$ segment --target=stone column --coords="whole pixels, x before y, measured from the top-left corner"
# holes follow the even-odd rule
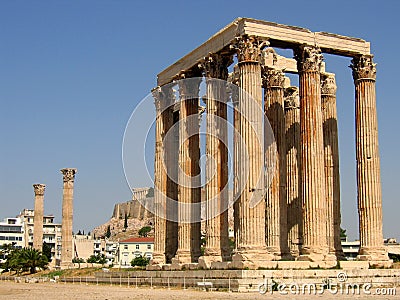
[[[156,112],[155,145],[154,181],[155,188],[154,193],[154,221],[155,219],[154,227],[155,231],[154,250],[151,265],[166,264],[167,242],[167,233],[169,222],[167,219],[167,204],[171,204],[171,200],[167,200],[168,194],[167,189],[168,187],[170,163],[167,158],[168,152],[170,150],[166,144],[166,135],[168,135],[170,140],[173,136],[169,131],[173,124],[173,92],[171,87],[168,86],[164,87],[159,87],[153,90],[153,96],[155,100]]]
[[[264,100],[264,110],[270,124],[274,137],[274,141],[269,141],[265,137],[265,150],[267,159],[271,161],[276,159],[275,164],[275,171],[269,186],[266,186],[266,244],[268,251],[274,255],[276,260],[288,256],[287,233],[287,215],[286,192],[286,161],[285,128],[284,103],[284,85],[285,77],[282,70],[273,69],[268,67],[263,67],[263,74]],[[270,130],[269,125],[267,130]]]
[[[303,229],[302,217],[301,188],[300,171],[301,167],[300,150],[300,107],[299,96],[297,87],[292,86],[285,89],[285,123],[286,145],[286,174],[287,178],[286,182],[287,214],[287,230],[288,242],[290,250],[290,254],[294,257],[298,257],[300,253],[300,246],[302,241]]]
[[[336,259],[328,255],[329,251],[327,242],[326,229],[327,218],[326,213],[327,209],[325,191],[324,154],[322,121],[321,98],[320,69],[322,61],[322,57],[320,49],[312,46],[301,46],[296,50],[295,57],[298,63],[299,78],[300,90],[299,88],[300,101],[300,128],[301,157],[302,161],[301,166],[302,199],[304,219],[303,224],[304,232],[300,260],[307,260],[315,262],[331,261]]]
[[[236,191],[240,193],[239,201],[238,205],[239,209],[238,218],[239,216],[238,233],[236,243],[236,252],[233,257],[233,262],[239,267],[243,267],[256,268],[263,265],[274,258],[273,255],[268,253],[265,242],[265,204],[264,197],[265,193],[264,180],[264,147],[262,93],[261,77],[260,54],[260,49],[266,43],[262,43],[254,37],[243,36],[239,39],[237,44],[240,86],[243,91],[239,92],[238,117],[239,137],[241,141],[238,147],[238,156],[236,157],[239,171]]]
[[[178,188],[178,248],[175,256],[172,260],[173,263],[185,264],[186,263],[197,262],[200,255],[201,223],[200,224],[201,213],[200,209],[201,193],[200,187],[201,183],[200,178],[200,167],[199,162],[200,158],[199,137],[199,120],[198,116],[199,110],[199,100],[198,95],[201,78],[190,78],[187,73],[186,75],[189,79],[179,82],[180,101],[179,136],[179,143],[180,147],[179,154],[179,169],[178,179],[179,183]]]
[[[61,261],[62,265],[66,265],[71,264],[74,255],[72,247],[73,216],[73,191],[75,175],[78,170],[71,168],[68,168],[60,170],[63,175],[63,192],[62,215],[62,238]]]
[[[339,259],[344,260],[344,255],[341,244],[340,235],[341,214],[340,211],[340,187],[339,164],[338,134],[336,100],[336,90],[335,75],[330,73],[321,73],[321,94],[323,121],[324,152],[325,168],[326,193],[327,213],[327,233],[329,252],[335,255]]]
[[[33,248],[39,251],[42,251],[43,245],[43,228],[44,206],[44,199],[45,185],[43,184],[33,184],[34,191],[35,195],[34,212],[34,217],[33,240]]]
[[[228,77],[228,66],[232,63],[231,55],[213,54],[206,58],[202,63],[206,79],[206,100],[207,122],[206,149],[207,160],[206,165],[206,242],[204,255],[199,261],[204,263],[206,267],[211,267],[212,262],[217,262],[226,261],[230,255],[229,250],[228,221],[228,207],[229,203],[228,194],[228,168],[227,113],[227,88],[226,81]]]
[[[369,260],[372,265],[387,265],[388,255],[383,244],[382,213],[382,201],[380,171],[380,163],[378,139],[378,129],[376,107],[376,94],[375,90],[376,70],[376,64],[373,64],[373,55],[363,55],[365,56],[354,57],[351,65],[355,85],[356,111],[356,151],[357,173],[358,204],[360,239],[360,248],[358,260]]]

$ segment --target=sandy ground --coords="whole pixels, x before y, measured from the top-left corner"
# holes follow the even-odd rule
[[[256,293],[241,293],[215,292],[210,292],[198,290],[170,290],[158,288],[151,289],[147,288],[123,287],[115,286],[75,284],[53,283],[19,283],[0,281],[0,299],[16,300],[21,299],[27,300],[64,299],[80,299],[78,300],[93,299],[113,300],[116,299],[138,299],[142,300],[153,299],[173,300],[194,299],[210,300],[213,299],[270,299],[273,297],[275,299],[369,299],[400,299],[400,290],[396,291],[398,295],[381,296],[373,295],[332,295],[328,293],[321,295],[281,295],[274,293],[273,295],[267,294],[263,295]]]

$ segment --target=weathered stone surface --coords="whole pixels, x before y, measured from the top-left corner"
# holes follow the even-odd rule
[[[34,217],[33,240],[33,248],[39,251],[42,251],[43,245],[43,227],[44,205],[44,199],[45,185],[43,184],[34,184],[33,186],[35,195],[34,212]]]

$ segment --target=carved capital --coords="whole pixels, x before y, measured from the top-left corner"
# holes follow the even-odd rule
[[[182,100],[189,99],[199,98],[199,90],[202,79],[201,77],[195,77],[193,78],[189,78],[184,80],[180,80],[178,83],[179,87],[179,93]]]
[[[74,182],[75,174],[77,173],[77,169],[71,168],[65,168],[60,170],[63,175],[63,182]]]
[[[35,196],[42,195],[44,195],[45,190],[45,186],[47,185],[44,184],[33,184],[33,185]]]
[[[362,55],[360,56],[354,57],[351,62],[350,68],[352,69],[352,73],[354,81],[365,79],[372,80],[376,81],[376,65],[373,61],[373,55]]]
[[[335,76],[334,74],[326,73],[322,73],[321,76],[321,95],[330,95],[335,96],[337,88],[335,80]]]
[[[297,61],[297,67],[299,72],[312,71],[320,71],[321,65],[323,60],[323,56],[319,47],[304,45],[301,46],[295,50],[295,58]]]
[[[262,68],[262,84],[264,88],[284,88],[285,76],[283,70],[275,69],[264,66]]]
[[[232,55],[228,54],[224,55],[224,54],[219,53],[217,54],[211,54],[203,59],[200,63],[199,66],[204,72],[205,77],[211,78],[215,78],[225,80],[227,80],[228,76],[228,69],[229,65],[233,63]]]
[[[163,87],[158,86],[151,91],[154,99],[154,103],[157,112],[160,112],[164,110],[170,106],[175,102],[175,97],[174,92],[171,85],[166,85],[168,86],[161,86]]]
[[[261,58],[261,51],[270,44],[269,43],[254,36],[249,36],[245,35],[236,38],[236,42],[232,46],[237,52],[238,58],[238,62],[260,62]]]
[[[299,109],[300,107],[299,91],[297,87],[292,86],[287,88],[284,91],[284,104],[285,110],[294,109]]]

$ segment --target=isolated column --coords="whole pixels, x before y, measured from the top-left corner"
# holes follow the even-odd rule
[[[340,211],[340,187],[339,164],[338,133],[336,99],[336,90],[335,75],[330,73],[321,73],[321,95],[323,119],[324,154],[325,166],[326,195],[327,211],[327,232],[328,244],[330,253],[336,255],[338,259],[344,259],[344,255],[341,244],[340,235],[341,214]]]
[[[155,134],[156,138],[155,143],[155,155],[154,172],[155,176],[154,181],[155,186],[154,197],[154,218],[155,222],[154,225],[155,233],[154,250],[151,264],[166,264],[167,242],[167,227],[169,221],[167,219],[167,204],[172,200],[167,200],[167,195],[168,173],[169,162],[167,159],[167,153],[168,149],[165,144],[165,138],[173,123],[173,109],[171,101],[172,97],[172,89],[168,87],[159,87],[152,92],[155,99],[156,113],[156,125]]]
[[[320,70],[322,61],[322,57],[320,49],[312,46],[301,46],[296,50],[295,57],[298,63],[299,78],[300,114],[300,136],[302,165],[301,169],[302,201],[304,218],[303,223],[303,243],[299,259],[313,261],[325,261],[329,252],[326,234],[326,212],[327,208],[326,204],[325,187],[324,156],[321,99]]]
[[[179,166],[180,168],[178,176],[179,183],[178,190],[178,248],[173,262],[182,263],[187,263],[196,262],[200,254],[200,245],[201,233],[200,220],[201,216],[200,205],[201,197],[200,182],[200,167],[199,162],[200,158],[199,137],[199,102],[198,95],[201,78],[190,78],[192,76],[185,76],[189,78],[179,81],[180,105],[179,128]]]
[[[44,206],[44,199],[45,185],[43,184],[33,184],[34,191],[35,195],[34,213],[34,217],[33,240],[33,248],[39,251],[42,251],[43,245],[43,228]]]
[[[376,94],[375,90],[376,70],[376,64],[373,64],[373,55],[364,55],[353,58],[351,66],[353,73],[355,88],[356,112],[356,150],[357,172],[358,203],[360,238],[360,249],[358,259],[372,261],[388,261],[388,256],[383,244],[382,219],[382,201],[380,171],[380,163],[378,139],[378,130],[376,106]]]
[[[286,151],[286,178],[287,218],[288,242],[291,256],[298,257],[300,253],[300,248],[303,232],[303,227],[301,187],[301,176],[300,171],[301,167],[300,150],[300,111],[299,92],[297,87],[292,86],[285,89],[285,117]]]
[[[287,237],[286,188],[286,161],[285,128],[284,103],[284,84],[285,78],[284,73],[280,70],[264,67],[262,71],[264,92],[264,110],[271,127],[265,125],[265,131],[272,130],[275,139],[269,140],[265,137],[265,148],[267,160],[275,162],[275,171],[271,174],[273,178],[266,178],[266,245],[269,252],[273,254],[277,260],[288,255]]]
[[[230,56],[225,56],[221,54],[214,54],[206,58],[203,63],[204,72],[206,77],[206,95],[205,99],[206,103],[207,119],[206,152],[207,157],[206,170],[206,242],[203,260],[208,267],[212,261],[226,261],[229,256],[228,215],[228,158],[227,125],[227,87],[226,82],[228,75],[228,66],[232,61]]]
[[[74,255],[72,247],[73,216],[73,192],[75,175],[78,169],[69,168],[60,170],[63,175],[63,192],[62,215],[62,240],[61,259],[61,263],[65,265],[72,263],[72,259]]]
[[[263,261],[273,260],[273,255],[268,253],[265,242],[265,204],[264,197],[265,193],[264,180],[264,147],[263,120],[264,116],[262,104],[261,65],[260,64],[260,50],[263,44],[254,37],[242,36],[237,45],[239,73],[239,86],[243,89],[239,93],[238,114],[239,140],[238,155],[234,157],[238,160],[238,171],[239,171],[236,191],[240,194],[238,206],[239,206],[239,225],[236,243],[236,253],[233,257],[233,261],[240,261],[252,268],[262,265]]]

